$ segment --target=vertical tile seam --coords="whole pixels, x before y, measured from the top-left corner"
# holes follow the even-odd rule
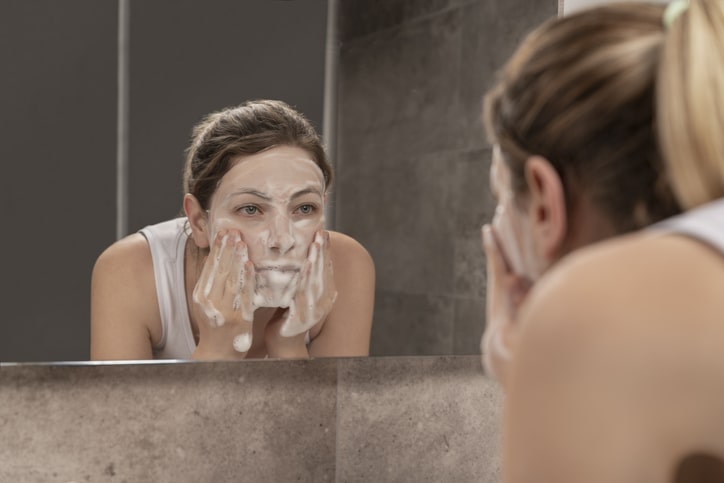
[[[337,112],[338,96],[337,80],[339,56],[337,0],[327,0],[327,19],[325,45],[324,99],[323,104],[323,126],[322,133],[324,144],[335,174],[339,174],[340,164],[338,158],[336,134],[337,136]],[[326,207],[326,228],[333,229],[337,226],[336,199],[335,192],[331,191],[328,195],[328,199]]]
[[[128,230],[128,150],[129,96],[129,56],[130,16],[130,0],[118,0],[118,28],[117,51],[117,90],[116,159],[116,238],[120,239],[126,235]]]

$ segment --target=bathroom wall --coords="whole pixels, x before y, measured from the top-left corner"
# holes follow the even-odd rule
[[[0,365],[0,429],[6,444],[0,445],[0,481],[32,483],[104,482],[175,483],[260,481],[269,482],[463,482],[494,483],[500,479],[501,390],[482,374],[479,356],[448,356],[438,357],[355,358],[302,361],[266,361],[162,364],[158,363],[103,365]]]
[[[2,246],[6,259],[2,272],[5,280],[0,296],[4,312],[0,327],[0,361],[44,361],[87,360],[89,356],[89,301],[91,268],[98,255],[116,239],[116,171],[119,35],[119,2],[90,0],[0,1],[0,59],[4,68],[0,81],[0,154],[5,172],[0,176],[4,227]],[[299,108],[322,130],[327,1],[297,2],[274,0],[129,0],[128,47],[128,138],[125,145],[128,155],[128,232],[177,215],[181,208],[181,177],[183,156],[193,124],[208,112],[252,98],[280,98]]]
[[[3,171],[0,176],[3,217],[2,252],[4,257],[0,298],[4,317],[0,323],[0,361],[88,358],[89,282],[93,261],[103,246],[114,239],[115,219],[116,85],[117,2],[113,1],[81,0],[0,1],[0,61],[3,65],[0,80],[0,155]]]
[[[495,73],[527,31],[558,12],[558,0],[340,0],[339,5],[338,135],[336,228],[357,238],[371,253],[377,268],[376,306],[371,355],[412,354],[478,354],[484,318],[485,269],[480,240],[480,226],[492,217],[493,206],[488,187],[490,148],[485,139],[480,118],[483,92],[489,87]]]

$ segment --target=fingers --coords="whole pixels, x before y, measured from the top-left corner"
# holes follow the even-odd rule
[[[510,270],[503,256],[491,225],[487,224],[482,227],[482,233],[483,247],[486,257],[486,262],[487,272],[489,282],[492,281],[498,280],[505,274],[510,273]]]
[[[209,254],[204,263],[203,268],[193,294],[194,302],[200,305],[209,320],[211,327],[218,327],[230,319],[237,323],[239,318],[234,315],[241,313],[242,319],[250,324],[253,319],[253,300],[254,274],[253,265],[248,259],[248,250],[246,244],[242,241],[241,233],[235,230],[220,230],[217,234]],[[245,292],[244,286],[249,287]]]

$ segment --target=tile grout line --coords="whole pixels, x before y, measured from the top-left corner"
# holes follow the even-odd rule
[[[128,230],[128,130],[129,117],[128,113],[129,107],[129,60],[130,0],[118,0],[118,38],[117,71],[117,130],[116,163],[116,238],[120,239],[126,235]]]

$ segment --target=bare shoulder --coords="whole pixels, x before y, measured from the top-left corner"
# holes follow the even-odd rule
[[[717,342],[724,338],[722,287],[724,283],[724,256],[686,237],[639,234],[603,242],[566,257],[536,284],[520,313],[521,332],[512,369],[509,408],[513,445],[508,451],[533,451],[523,440],[531,435],[526,427],[512,420],[529,416],[550,421],[542,432],[557,432],[559,451],[582,463],[578,477],[559,481],[594,481],[585,476],[591,468],[621,469],[624,473],[607,475],[602,481],[636,481],[638,468],[645,466],[654,469],[667,468],[672,457],[698,445],[724,449],[724,436],[707,430],[724,424],[718,410],[724,403],[724,388],[718,383],[724,376],[724,358]],[[595,433],[601,452],[589,446],[580,454],[575,453],[584,437]],[[641,465],[624,468],[619,463],[628,454],[637,453]]]
[[[312,331],[312,342],[310,346],[310,354],[315,357],[366,356],[369,352],[374,303],[375,285],[375,270],[373,261],[367,250],[358,242],[351,237],[338,232],[330,231],[330,247],[337,297],[333,307],[325,322]]]
[[[336,269],[340,268],[345,269],[354,269],[374,272],[374,262],[368,251],[357,241],[353,238],[343,233],[333,231],[329,231],[330,235],[330,247],[333,263]]]
[[[94,265],[91,281],[91,358],[96,359],[143,359],[151,357],[151,345],[161,338],[161,327],[152,259],[149,245],[143,235],[137,233],[128,236],[114,243],[101,253]]]
[[[136,272],[140,269],[142,271],[152,268],[152,261],[150,248],[144,236],[139,233],[135,233],[115,242],[103,251],[96,261],[94,270],[106,270]]]
[[[535,313],[537,318],[565,321],[571,318],[584,322],[575,322],[576,326],[596,330],[600,319],[607,320],[606,331],[621,330],[661,329],[662,321],[690,320],[693,315],[705,320],[715,306],[724,308],[719,288],[724,284],[724,255],[697,241],[687,237],[669,235],[665,236],[642,234],[624,236],[599,243],[579,250],[565,258],[548,272],[536,286],[531,295],[526,313]],[[638,322],[634,325],[625,322],[634,317]]]

